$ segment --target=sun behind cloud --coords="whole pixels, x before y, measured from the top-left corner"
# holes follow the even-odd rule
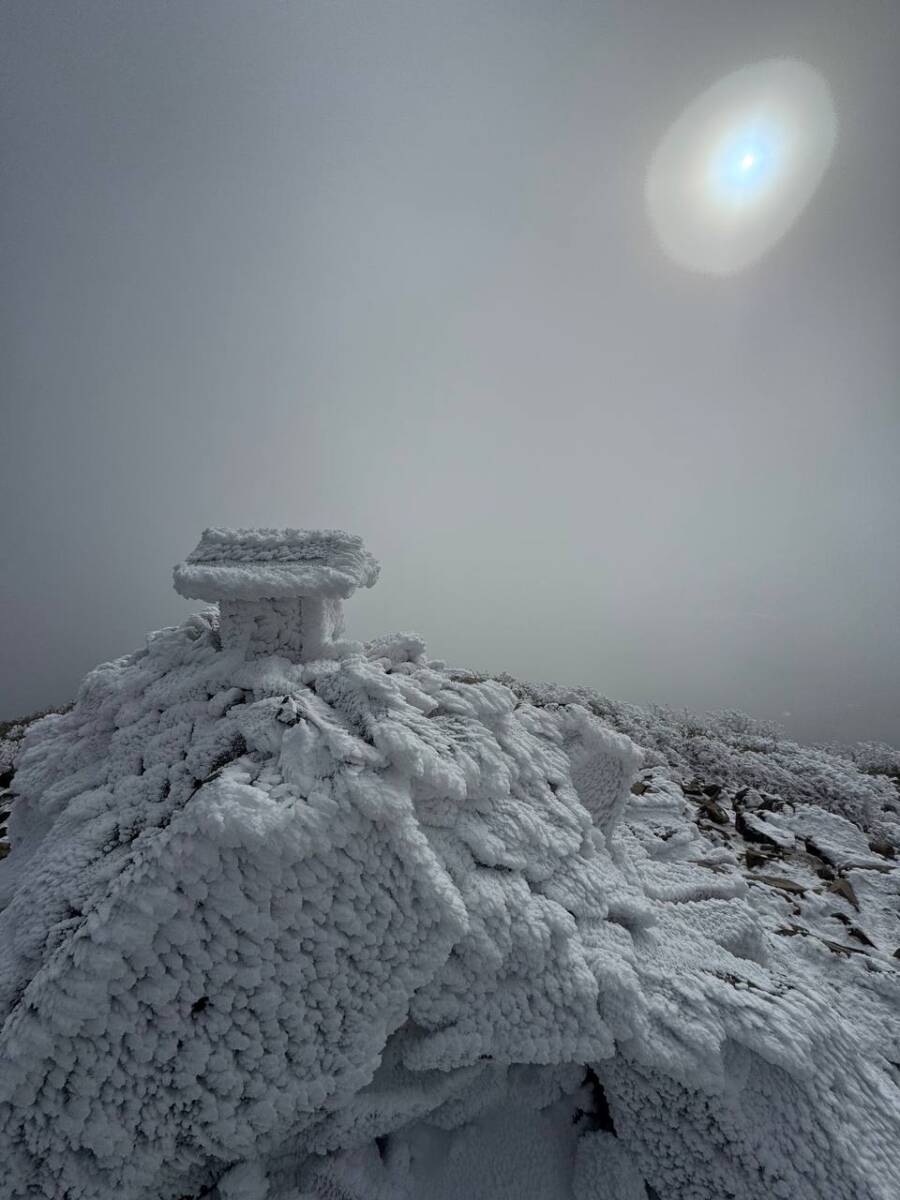
[[[646,180],[646,199],[649,216],[664,249],[674,261],[692,270],[721,275],[737,272],[763,256],[792,226],[817,190],[835,148],[837,121],[828,85],[818,72],[797,60],[768,60],[741,69],[723,78],[691,103],[663,137],[651,161]]]

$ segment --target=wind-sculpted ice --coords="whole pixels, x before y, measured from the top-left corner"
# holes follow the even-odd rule
[[[882,915],[869,953],[836,956],[829,947],[826,910],[847,904],[837,893],[818,908],[800,874],[786,891],[753,883],[732,850],[698,828],[682,790],[656,766],[632,792],[641,752],[581,704],[558,702],[428,661],[420,639],[404,634],[363,645],[342,639],[341,598],[374,581],[378,566],[348,534],[210,530],[176,576],[180,588],[223,605],[149,637],[146,649],[91,672],[72,710],[30,726],[15,768],[10,855],[0,865],[0,1133],[4,1198],[166,1200],[215,1194],[224,1200],[296,1200],[313,1197],[629,1200],[759,1200],[891,1200],[899,1193],[898,960],[891,958],[892,877],[878,870],[872,903]],[[837,856],[855,827],[832,814],[762,812],[757,820],[819,842]],[[810,893],[809,936],[780,936],[781,903],[799,904]]]

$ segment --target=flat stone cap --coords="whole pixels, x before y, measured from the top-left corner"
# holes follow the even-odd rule
[[[177,592],[186,597],[212,601],[228,599],[253,600],[293,597],[347,598],[359,587],[371,587],[377,579],[380,568],[359,537],[339,530],[257,529],[207,528],[197,547],[174,570],[174,585]]]

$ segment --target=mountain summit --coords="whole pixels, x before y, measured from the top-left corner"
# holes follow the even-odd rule
[[[860,785],[843,806],[815,787],[801,797],[704,777],[614,727],[599,697],[448,669],[411,633],[360,643],[344,637],[341,600],[376,581],[379,567],[358,538],[336,531],[211,529],[174,573],[179,592],[219,605],[148,637],[146,647],[89,673],[71,710],[33,723],[14,757],[8,855],[0,864],[0,1133],[5,1197],[80,1200],[262,1200],[463,1198],[507,1200],[700,1200],[893,1200],[900,1192],[900,961],[896,957],[900,888],[888,781]]]

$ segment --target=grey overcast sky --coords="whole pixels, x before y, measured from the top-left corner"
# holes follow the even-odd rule
[[[900,739],[900,394],[900,5],[894,0],[533,0],[189,0],[2,0],[2,163],[0,305],[2,435],[0,719],[70,699],[86,669],[142,645],[145,631],[178,621],[192,606],[172,591],[171,570],[207,525],[335,526],[361,533],[384,566],[380,583],[348,604],[348,626],[359,636],[414,628],[439,658],[530,678],[589,683],[616,698],[706,709],[733,707],[778,720],[802,739]],[[642,195],[647,164],[666,130],[692,98],[730,71],[772,57],[798,57],[829,80],[840,125],[835,155],[819,190],[793,229],[756,265],[725,279],[691,273],[665,259],[649,226]]]

